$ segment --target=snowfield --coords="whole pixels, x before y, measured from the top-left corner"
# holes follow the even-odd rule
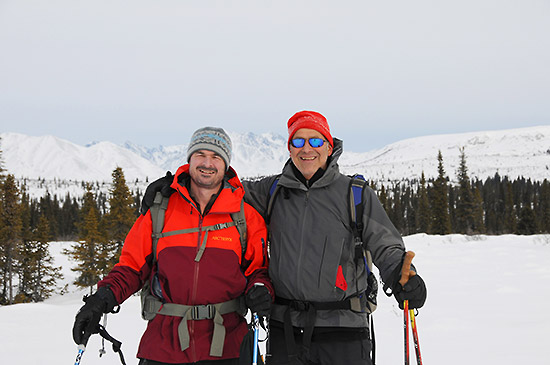
[[[426,365],[500,364],[519,364],[542,365],[549,363],[546,334],[550,326],[550,312],[548,308],[550,273],[550,235],[520,236],[513,235],[493,236],[463,236],[459,235],[433,236],[419,234],[403,238],[408,249],[417,252],[413,262],[428,285],[428,300],[418,314],[417,321],[423,360]],[[71,333],[74,316],[82,304],[81,298],[88,290],[78,290],[71,286],[68,294],[55,296],[44,302],[0,307],[0,340],[2,363],[11,364],[45,365],[74,364],[77,352]],[[389,298],[380,292],[378,308],[374,315],[377,349],[377,365],[403,364],[403,341],[402,314],[393,298]],[[123,350],[127,364],[137,364],[135,357],[140,337],[146,325],[139,315],[139,297],[133,296],[123,304],[120,314],[108,316],[108,332],[123,343]],[[98,352],[101,346],[101,338],[96,334],[90,341],[81,361],[82,365],[119,364],[118,354],[113,353],[110,343],[105,343],[107,354],[99,359]],[[73,264],[60,252],[72,242],[51,242],[51,249],[58,265],[62,265],[66,282],[71,282],[76,275],[69,269]],[[411,345],[411,364],[415,363],[413,349]]]

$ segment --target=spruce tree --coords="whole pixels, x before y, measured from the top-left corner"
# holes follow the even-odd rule
[[[22,225],[20,211],[19,190],[17,187],[14,176],[9,174],[2,185],[1,193],[0,226],[0,261],[2,273],[2,286],[0,296],[0,302],[4,304],[12,304],[14,299],[13,292],[13,283],[15,271],[17,264],[16,259],[17,251],[21,242],[21,233]]]
[[[18,270],[19,279],[18,292],[15,298],[15,303],[31,302],[30,290],[32,281],[32,267],[29,263],[32,259],[32,240],[33,236],[31,224],[31,214],[30,199],[24,186],[22,189],[20,210],[22,226],[21,233],[21,244],[18,253]]]
[[[110,264],[109,271],[118,261],[122,247],[126,236],[133,224],[135,219],[133,204],[133,198],[127,185],[122,168],[118,167],[112,172],[112,186],[110,190],[109,205],[110,209],[108,214],[105,217],[108,235],[108,239],[111,245]]]
[[[504,229],[501,233],[515,233],[517,230],[517,219],[514,206],[513,192],[512,183],[506,179],[503,183],[504,197],[504,211],[503,215],[504,223]]]
[[[443,165],[443,158],[440,150],[438,152],[438,176],[433,185],[431,200],[431,210],[432,214],[431,223],[431,232],[429,233],[443,235],[451,233],[451,226],[449,214],[448,195],[448,186],[447,179]]]
[[[550,233],[550,183],[546,178],[541,185],[540,203],[541,209],[541,225],[540,227],[542,232],[546,233]]]
[[[33,259],[31,263],[33,275],[31,290],[31,297],[34,302],[39,302],[48,298],[58,289],[56,285],[57,281],[64,279],[61,271],[62,267],[55,267],[53,258],[50,253],[49,249],[50,241],[50,230],[48,220],[46,216],[41,216],[37,228],[34,233],[33,247]]]
[[[481,187],[474,185],[473,190],[473,229],[474,233],[482,234],[486,232],[486,230],[484,222],[484,218],[483,201],[481,193]]]
[[[537,232],[536,219],[534,211],[529,205],[525,205],[520,212],[519,220],[517,226],[517,233],[521,235],[529,235],[536,234]]]
[[[463,146],[460,150],[460,161],[457,173],[458,185],[458,192],[456,198],[456,232],[463,234],[472,234],[474,231],[474,200],[466,163],[465,150]]]
[[[417,232],[427,233],[430,232],[431,216],[430,207],[427,190],[426,183],[424,172],[422,172],[421,177],[420,183],[418,191],[418,210],[416,215],[417,221],[416,223],[417,227]]]
[[[70,269],[78,273],[77,277],[74,284],[81,287],[89,287],[91,294],[95,284],[101,279],[102,273],[106,272],[108,265],[108,253],[105,242],[105,234],[100,231],[100,217],[91,184],[86,184],[86,191],[83,204],[81,211],[82,220],[79,224],[79,233],[80,241],[64,252],[74,261],[78,263],[77,267]]]
[[[388,215],[393,224],[398,231],[401,232],[403,231],[403,216],[401,200],[401,192],[399,182],[394,184],[392,197],[388,200],[389,204]]]

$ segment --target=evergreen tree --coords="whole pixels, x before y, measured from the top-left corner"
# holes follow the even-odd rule
[[[425,176],[423,171],[422,173],[420,183],[418,191],[418,210],[416,215],[417,221],[417,232],[421,232],[426,233],[430,232],[431,215],[429,202],[426,185],[426,181]]]
[[[540,200],[541,222],[540,227],[542,232],[546,233],[550,233],[550,182],[546,179],[542,182],[541,189]]]
[[[393,196],[388,200],[389,204],[388,215],[393,224],[398,231],[401,232],[403,231],[403,216],[401,200],[401,194],[400,187],[399,183],[395,183],[393,190]]]
[[[514,205],[512,183],[506,179],[503,183],[504,199],[504,211],[503,215],[504,225],[504,230],[498,233],[515,233],[517,229],[517,220],[515,212]]]
[[[62,280],[63,276],[61,272],[61,267],[56,267],[53,265],[54,261],[49,251],[50,231],[48,220],[46,216],[40,217],[38,226],[34,233],[33,247],[33,259],[30,263],[33,275],[31,297],[34,302],[40,302],[50,297],[53,292],[57,289],[56,284],[58,280]]]
[[[19,277],[18,293],[15,298],[16,303],[31,302],[30,294],[30,290],[32,279],[32,270],[29,261],[32,260],[32,238],[31,215],[30,201],[25,186],[22,190],[20,210],[22,226],[21,233],[21,245],[18,251],[18,267],[17,269]]]
[[[518,234],[525,235],[537,234],[536,219],[533,209],[529,205],[525,205],[521,210],[517,227]]]
[[[459,184],[457,197],[456,198],[456,227],[455,232],[463,234],[471,234],[475,231],[474,222],[474,200],[466,163],[466,156],[463,146],[460,150],[460,161],[457,173],[458,183]]]
[[[387,214],[389,210],[388,203],[388,199],[385,188],[383,184],[381,184],[381,187],[379,191],[378,196],[380,202],[385,210]]]
[[[482,234],[486,232],[484,221],[483,201],[482,199],[481,188],[475,185],[474,184],[473,191],[473,230],[475,233]]]
[[[418,200],[414,193],[410,183],[406,187],[402,196],[405,218],[404,216],[405,225],[403,231],[403,235],[408,235],[417,232],[416,221],[417,220],[416,215],[418,203]]]
[[[138,187],[135,195],[134,198],[134,216],[135,218],[139,217],[140,213],[140,208],[142,197],[142,195],[139,188]]]
[[[12,304],[14,299],[13,294],[13,282],[16,265],[16,256],[21,240],[21,233],[22,225],[20,211],[19,190],[17,187],[14,176],[9,174],[2,185],[1,194],[1,204],[2,206],[0,220],[0,261],[2,273],[2,286],[0,296],[0,304]]]
[[[72,198],[68,192],[65,197],[59,214],[60,214],[58,221],[59,223],[59,234],[58,238],[62,240],[70,240],[68,241],[76,240],[78,236],[77,226],[79,209],[78,202],[77,204],[76,199]]]
[[[72,260],[78,263],[77,267],[71,269],[79,274],[74,283],[78,286],[90,288],[90,293],[92,293],[93,287],[101,278],[102,273],[106,272],[108,265],[108,252],[105,248],[105,235],[100,230],[100,217],[91,184],[87,184],[81,215],[83,219],[79,225],[79,236],[81,240],[65,252]]]
[[[438,153],[438,176],[433,185],[431,200],[431,210],[432,214],[431,223],[431,229],[430,233],[442,235],[451,233],[451,226],[449,213],[448,196],[448,186],[447,179],[443,165],[443,158],[440,150]]]
[[[118,167],[112,173],[113,182],[110,191],[109,203],[110,209],[109,213],[105,216],[108,235],[111,246],[110,264],[109,271],[118,261],[125,238],[133,224],[135,219],[133,204],[133,198],[126,183],[122,168]]]

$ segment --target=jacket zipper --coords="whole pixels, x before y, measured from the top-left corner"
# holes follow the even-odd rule
[[[196,305],[196,299],[198,286],[199,272],[199,262],[194,262],[193,287],[192,292],[191,305]],[[197,358],[194,338],[195,326],[195,321],[191,319],[189,328],[191,357],[194,362],[198,361]],[[197,248],[196,253],[200,249],[202,232],[203,217],[201,213],[198,211],[199,220],[198,229],[199,227],[197,243]]]
[[[304,257],[304,231],[305,231],[304,227],[307,213],[308,209],[309,193],[309,189],[305,191],[304,212],[302,216],[301,233],[299,245],[300,252],[299,255],[300,258]],[[298,263],[297,276],[296,280],[298,287],[298,292],[301,293],[302,291],[302,282],[303,282],[299,276],[302,271],[302,259],[300,259]]]

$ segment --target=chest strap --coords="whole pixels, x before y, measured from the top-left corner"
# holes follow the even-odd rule
[[[171,303],[163,303],[155,298],[150,297],[147,301],[147,310],[153,313],[168,316],[181,317],[182,319],[178,327],[178,333],[181,351],[185,351],[189,347],[190,339],[187,323],[188,320],[213,320],[214,326],[212,341],[210,349],[210,356],[221,357],[223,353],[223,349],[226,331],[223,325],[223,319],[222,315],[234,312],[242,313],[244,306],[244,301],[242,297],[216,304],[198,305],[194,306]]]
[[[235,222],[231,221],[231,222],[222,223],[208,226],[190,228],[158,233],[159,234],[153,233],[152,238],[157,240],[161,238],[176,235],[184,234],[201,232],[201,231],[205,232],[204,238],[195,258],[195,262],[199,262],[205,250],[207,240],[208,232],[211,231],[225,229],[233,226],[237,226]]]

